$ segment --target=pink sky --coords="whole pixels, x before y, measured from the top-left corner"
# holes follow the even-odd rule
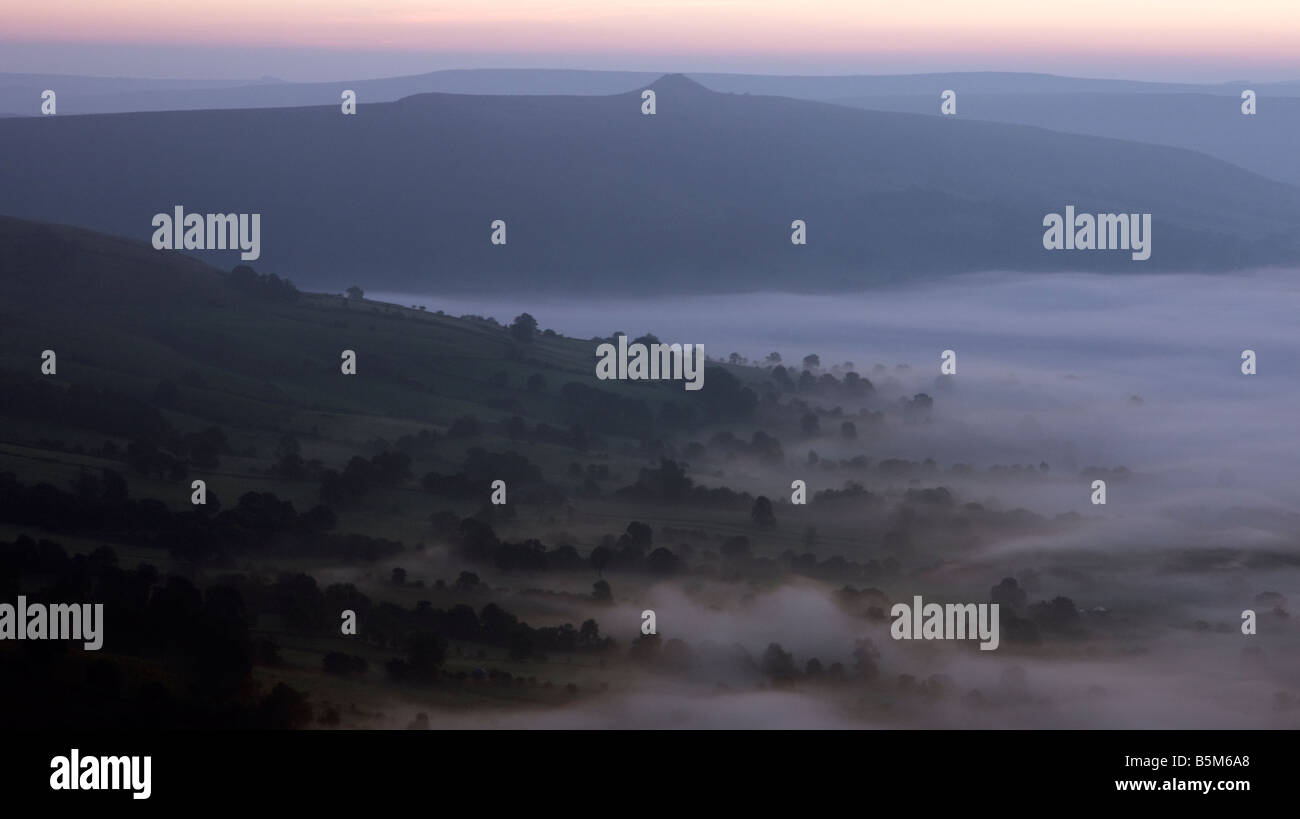
[[[1169,70],[1201,73],[1188,79],[1233,78],[1262,73],[1300,79],[1300,0],[1089,0],[1075,4],[1060,0],[689,0],[192,0],[167,4],[154,0],[18,0],[0,6],[0,53],[0,71],[56,70],[33,60],[78,62],[73,46],[92,46],[79,61],[99,53],[107,63],[140,47],[161,56],[170,48],[261,55],[262,72],[293,69],[292,54],[319,53],[448,56],[446,64],[564,66],[714,70],[782,70],[782,65],[813,74],[844,71],[919,70],[1000,69],[1143,76]]]

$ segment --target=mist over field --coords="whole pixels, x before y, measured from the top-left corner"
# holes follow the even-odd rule
[[[1300,400],[1297,271],[1277,268],[1227,275],[971,274],[832,296],[767,292],[681,297],[567,299],[312,293],[243,265],[228,273],[127,240],[46,224],[0,219],[5,439],[0,444],[0,594],[42,600],[89,594],[111,600],[103,653],[32,654],[31,643],[0,645],[10,696],[59,698],[92,677],[103,698],[93,719],[211,728],[237,716],[248,726],[305,728],[720,727],[1300,728],[1300,635],[1292,611],[1300,594],[1300,500],[1294,408]],[[597,379],[597,349],[617,337],[705,346],[704,387]],[[997,647],[984,651],[975,639],[894,640],[895,603],[999,604]],[[57,347],[59,380],[33,374],[32,360]],[[956,353],[956,374],[939,374],[943,351]],[[195,478],[212,494],[203,505],[192,501]],[[1257,374],[1242,373],[1244,350],[1255,352]],[[498,479],[509,485],[508,502],[492,503]],[[1094,504],[1095,480],[1106,482],[1106,504]]]
[[[1300,500],[1300,486],[1280,479],[1300,473],[1300,454],[1277,444],[1297,437],[1292,411],[1300,397],[1300,340],[1293,323],[1300,296],[1298,270],[1273,270],[1233,276],[1183,275],[1123,276],[1077,274],[967,275],[921,285],[830,296],[772,293],[630,299],[511,300],[376,293],[374,298],[398,304],[423,304],[451,315],[479,315],[504,320],[529,310],[544,327],[581,339],[621,330],[634,337],[650,331],[665,342],[702,344],[710,358],[725,360],[734,351],[756,362],[774,350],[788,363],[815,352],[825,368],[846,363],[893,393],[929,392],[943,398],[934,424],[904,430],[877,449],[878,457],[921,457],[942,452],[945,460],[975,463],[1052,456],[1078,467],[1121,461],[1183,488],[1221,486],[1221,471],[1232,471],[1237,489],[1291,503]],[[938,379],[939,354],[948,348],[958,353],[958,376]],[[1247,348],[1261,354],[1258,376],[1242,377],[1240,355]]]
[[[905,425],[867,447],[873,460],[935,458],[945,486],[961,500],[1076,520],[1054,531],[952,540],[933,550],[933,561],[888,584],[889,599],[982,600],[1001,576],[1016,577],[1032,597],[1067,596],[1077,608],[1080,636],[1031,651],[1011,643],[987,654],[964,645],[891,641],[886,620],[861,622],[835,604],[836,584],[791,580],[737,597],[716,585],[662,583],[642,590],[635,603],[657,610],[660,632],[689,641],[741,646],[756,658],[774,640],[802,663],[811,657],[853,665],[855,640],[870,639],[880,668],[932,684],[923,695],[895,679],[850,693],[801,683],[793,691],[747,692],[717,689],[719,673],[635,682],[629,691],[557,714],[495,714],[493,726],[884,727],[1298,727],[1299,633],[1289,609],[1300,592],[1300,459],[1294,409],[1300,402],[1300,339],[1292,325],[1300,289],[1294,270],[1269,270],[1234,276],[972,275],[917,286],[833,296],[772,293],[678,298],[530,301],[377,294],[383,300],[505,320],[526,308],[546,327],[576,337],[652,333],[667,343],[701,343],[715,360],[737,353],[756,363],[775,350],[789,363],[815,352],[823,369],[855,370],[872,379],[885,401],[927,391],[936,401],[925,423]],[[810,492],[839,482],[790,456],[785,467],[730,463],[723,467],[727,485],[779,495],[794,477],[809,480]],[[1086,470],[1121,468],[1128,473],[1110,482],[1107,505],[1091,505]],[[824,435],[806,444],[823,459],[853,457],[861,443]],[[958,353],[958,374],[938,377],[939,353],[948,348]],[[1258,610],[1259,635],[1245,637],[1239,628],[1243,609]],[[1250,348],[1258,354],[1258,375],[1242,375],[1241,352]],[[1037,474],[985,472],[992,466],[1051,467]],[[845,554],[869,553],[849,535]],[[953,464],[971,464],[974,473],[948,473]]]
[[[371,729],[524,728],[1300,728],[1300,494],[1299,188],[1289,138],[1297,113],[1294,82],[1258,83],[1259,115],[1247,114],[1239,82],[1193,86],[1001,73],[823,77],[471,70],[358,82],[353,106],[333,83],[218,83],[21,75],[1,92],[0,172],[0,601],[105,601],[103,651],[51,651],[27,640],[0,642],[0,698],[34,705],[0,717],[3,726]],[[1055,252],[1041,228],[1068,208],[1132,216],[1133,238],[1096,253]],[[701,378],[628,378],[604,365],[626,343],[703,345]],[[915,640],[895,632],[917,600],[1000,612],[993,630]],[[60,85],[59,114],[32,107],[44,85]],[[213,235],[226,211],[256,234]],[[183,237],[186,213],[209,233]]]

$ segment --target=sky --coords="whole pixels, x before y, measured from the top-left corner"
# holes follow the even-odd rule
[[[1008,70],[1173,81],[1283,80],[1300,78],[1300,3],[1295,0],[1091,0],[1075,3],[1034,0],[811,0],[799,4],[781,0],[495,0],[488,2],[429,0],[196,0],[164,4],[154,0],[14,0],[0,6],[0,71],[184,78],[244,78],[268,76],[300,81],[389,76],[450,68],[531,67],[779,73],[901,73],[965,70]]]

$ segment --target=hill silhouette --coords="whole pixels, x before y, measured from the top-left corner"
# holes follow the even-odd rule
[[[855,109],[812,101],[714,92],[678,74],[656,80],[657,114],[642,116],[640,90],[609,96],[485,96],[421,94],[392,103],[361,104],[355,118],[328,107],[25,118],[0,121],[0,212],[149,240],[152,215],[182,204],[188,212],[262,213],[262,255],[257,266],[315,288],[338,290],[355,283],[374,289],[548,292],[662,292],[853,288],[918,276],[988,269],[1137,271],[1218,270],[1300,261],[1300,190],[1190,151],[1051,132],[1024,126]],[[1042,217],[1072,204],[1081,212],[1151,212],[1154,234],[1152,259],[1136,263],[1125,253],[1054,253],[1042,250]],[[490,224],[499,218],[508,224],[507,245],[492,245]],[[791,221],[806,220],[808,245],[791,245]],[[205,254],[223,269],[239,263],[236,252]]]
[[[270,79],[176,80],[9,73],[0,73],[0,114],[38,116],[40,95],[44,89],[57,89],[60,111],[65,114],[327,105],[337,101],[342,88],[354,89],[365,103],[389,102],[418,93],[608,95],[644,87],[661,75],[651,72],[563,69],[481,69],[448,69],[419,74],[367,79],[346,79],[324,82],[287,82]],[[1038,73],[976,71],[921,74],[875,75],[776,75],[693,72],[692,78],[715,91],[773,95],[830,101],[842,98],[913,95],[929,103],[944,89],[957,89],[963,94],[1168,94],[1191,93],[1237,97],[1244,84],[1270,99],[1300,94],[1300,82],[1173,83],[1072,77]]]
[[[610,430],[639,430],[628,407],[654,418],[662,403],[708,405],[718,389],[702,401],[676,384],[598,381],[593,366],[594,342],[541,331],[525,342],[494,319],[429,312],[376,301],[302,291],[275,276],[245,269],[226,272],[181,254],[156,252],[146,243],[65,226],[0,217],[0,317],[7,341],[0,350],[0,385],[36,381],[43,349],[57,352],[59,380],[151,399],[160,381],[179,383],[192,397],[187,411],[217,423],[267,430],[330,424],[344,416],[355,417],[355,435],[366,435],[375,418],[398,417],[447,426],[468,411],[493,424],[519,413],[564,430],[579,422]],[[347,348],[358,353],[364,386],[340,376],[340,353]],[[622,401],[624,414],[593,422],[590,416]],[[544,393],[526,386],[535,375],[551,387]]]

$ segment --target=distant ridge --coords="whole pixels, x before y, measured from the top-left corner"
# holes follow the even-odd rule
[[[281,82],[270,78],[235,80],[178,80],[0,73],[0,112],[34,116],[42,89],[57,88],[63,114],[308,106],[335,103],[342,88],[355,89],[363,102],[390,102],[415,94],[436,92],[481,95],[609,95],[646,87],[665,72],[556,69],[450,69],[419,74],[373,79],[340,78],[321,82]],[[1178,83],[1086,78],[1019,72],[956,72],[921,74],[779,75],[691,72],[689,77],[708,88],[725,93],[751,93],[820,100],[901,95],[933,96],[943,89],[954,88],[970,94],[1177,94],[1188,93],[1236,96],[1245,81],[1222,83]],[[1287,82],[1256,82],[1249,85],[1263,95],[1274,97],[1300,97],[1299,79]]]
[[[1288,184],[1300,184],[1300,152],[1293,151],[1294,134],[1300,131],[1300,80],[1285,82],[1178,83],[1086,78],[1022,72],[952,72],[944,73],[884,75],[766,75],[692,72],[688,77],[706,88],[723,93],[785,96],[879,110],[938,115],[938,95],[949,88],[959,93],[961,118],[1029,125],[1067,132],[1147,142],[1203,152]],[[457,69],[379,79],[294,83],[272,80],[170,80],[0,73],[0,116],[38,116],[41,90],[58,88],[60,115],[157,111],[296,107],[337,104],[343,88],[357,92],[361,104],[388,102],[426,93],[528,96],[599,96],[641,91],[661,77],[662,73],[560,69]],[[1234,116],[1242,89],[1256,90],[1267,114],[1256,118]]]
[[[641,115],[640,88],[608,96],[484,96],[424,93],[393,103],[362,103],[356,117],[341,116],[338,106],[0,120],[0,212],[149,240],[153,215],[182,204],[189,213],[261,213],[263,254],[254,267],[334,292],[352,284],[393,291],[500,290],[540,293],[852,289],[917,277],[978,270],[1153,272],[1165,270],[1223,270],[1300,261],[1300,191],[1193,152],[965,119],[863,110],[803,100],[716,92],[678,74],[650,80],[658,95],[656,115]],[[1151,260],[1135,264],[1126,253],[1049,252],[1042,248],[1043,217],[1069,205],[1085,212],[1153,213],[1155,236]],[[499,218],[508,224],[507,245],[490,243],[490,225]],[[238,262],[238,253],[198,254],[226,270]],[[807,223],[807,246],[790,243],[793,220]]]

